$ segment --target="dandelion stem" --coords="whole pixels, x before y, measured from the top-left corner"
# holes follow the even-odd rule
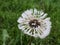
[[[30,37],[28,45],[32,45],[31,44],[33,37]]]

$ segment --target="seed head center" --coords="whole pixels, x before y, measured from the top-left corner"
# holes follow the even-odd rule
[[[35,28],[39,26],[40,24],[41,23],[37,21],[39,20],[34,19],[32,20],[30,20],[29,25],[31,27],[35,27]]]

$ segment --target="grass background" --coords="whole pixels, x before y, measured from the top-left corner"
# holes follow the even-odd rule
[[[29,44],[30,36],[26,35],[22,32],[20,32],[22,31],[18,29],[17,25],[18,25],[17,21],[18,17],[20,17],[23,12],[24,11],[28,9],[29,9],[33,8],[31,9],[36,8],[39,10],[41,9],[44,10],[47,14],[48,12],[48,17],[51,17],[52,27],[50,35],[48,36],[44,39],[37,38],[33,38],[31,42],[31,45],[60,45],[60,0],[0,0],[0,45],[28,45]]]

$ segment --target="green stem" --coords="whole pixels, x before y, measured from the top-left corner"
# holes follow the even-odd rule
[[[32,45],[31,44],[33,37],[30,37],[28,45]]]

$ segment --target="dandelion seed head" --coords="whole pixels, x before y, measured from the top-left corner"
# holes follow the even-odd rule
[[[17,22],[19,23],[18,26],[18,28],[24,32],[26,34],[34,37],[38,37],[42,39],[49,35],[51,28],[51,24],[50,17],[47,17],[46,19],[47,13],[42,12],[44,11],[39,11],[36,9],[32,10],[34,9],[29,9],[31,10],[28,10],[22,13],[22,16],[18,18]]]

